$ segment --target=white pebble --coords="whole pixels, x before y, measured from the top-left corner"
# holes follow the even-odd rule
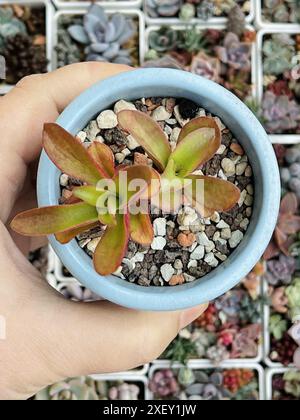
[[[226,149],[226,146],[223,144],[221,144],[219,148],[216,153],[217,154],[221,154],[219,155],[223,154]]]
[[[100,131],[99,127],[98,126],[97,121],[93,120],[89,123],[89,124],[86,130],[87,138],[88,140],[92,141],[96,138]]]
[[[252,184],[249,184],[246,188],[246,189],[248,193],[248,194],[253,195],[254,193],[254,188]]]
[[[117,102],[114,107],[114,111],[116,114],[120,112],[120,111],[127,110],[136,110],[136,108],[134,104],[130,102],[128,102],[124,100],[121,100]]]
[[[60,185],[64,187],[66,187],[68,185],[69,177],[67,174],[62,174],[60,177]]]
[[[139,147],[139,145],[137,141],[135,140],[133,136],[129,135],[127,138],[127,145],[130,150],[133,150]]]
[[[204,256],[204,246],[202,245],[198,245],[194,250],[191,255],[190,258],[194,260],[201,260]]]
[[[220,232],[218,231],[217,230],[213,236],[213,241],[216,242],[220,237]]]
[[[165,236],[166,234],[166,219],[164,218],[156,218],[153,223],[154,235],[157,236]]]
[[[170,142],[171,141],[176,143],[178,140],[179,134],[180,136],[181,129],[179,127],[175,127],[172,131],[170,138]]]
[[[135,262],[134,259],[132,259],[124,258],[122,262],[128,267],[130,273],[134,270],[136,265],[135,266]]]
[[[236,248],[242,240],[244,235],[243,234],[240,230],[235,230],[237,231],[232,232],[231,239],[230,237],[229,244],[231,248]]]
[[[168,112],[164,106],[159,106],[159,107],[155,109],[152,113],[152,118],[156,121],[163,121],[168,120],[171,116],[172,114]]]
[[[155,237],[151,245],[151,248],[154,250],[163,250],[166,245],[166,239],[163,237]]]
[[[222,228],[221,234],[221,238],[227,240],[231,238],[231,232],[230,228],[224,228],[223,230]]]
[[[198,260],[195,260],[191,259],[188,264],[188,269],[192,268],[196,268],[198,264],[197,261]]]
[[[201,245],[205,246],[209,246],[210,242],[207,236],[204,232],[199,232],[201,233],[198,233],[196,237],[197,239],[198,244]]]
[[[215,255],[219,260],[223,262],[224,261],[227,259],[227,256],[219,252],[218,252],[216,253],[215,254]]]
[[[253,203],[253,196],[252,196],[249,194],[247,194],[245,198],[244,203],[246,206],[251,206]]]
[[[224,220],[220,220],[220,222],[215,226],[220,229],[229,228],[229,226]]]
[[[210,216],[210,220],[216,223],[218,223],[220,221],[220,217],[219,213],[215,211],[211,217]]]
[[[205,246],[205,250],[207,254],[208,253],[214,250],[215,248],[215,243],[212,241],[210,241],[209,245]]]
[[[218,266],[219,263],[218,260],[217,260],[212,252],[211,252],[207,254],[204,259],[205,262],[212,267],[214,267]]]
[[[111,110],[106,110],[102,112],[101,112],[97,118],[98,127],[101,129],[110,129],[115,128],[118,124],[118,122],[116,114]]]
[[[183,275],[185,279],[186,282],[191,282],[195,280],[195,277],[190,275],[186,273],[183,274]]]
[[[99,243],[101,239],[100,237],[92,239],[87,245],[87,248],[90,252],[94,253],[96,249],[96,248]]]
[[[76,137],[83,143],[87,138],[87,133],[83,131],[80,131],[77,135]]]
[[[185,120],[181,117],[179,110],[179,106],[177,104],[174,109],[174,115],[177,121],[180,125],[182,127],[188,123],[189,121],[189,119]]]
[[[240,195],[240,197],[238,201],[238,204],[240,208],[243,204],[247,195],[247,191],[245,190],[243,190]]]
[[[141,252],[139,252],[135,254],[133,258],[134,261],[137,262],[143,262],[145,256],[146,255]]]
[[[174,275],[175,271],[171,264],[165,264],[161,267],[160,271],[163,278],[166,282],[169,282],[173,275]]]
[[[116,153],[115,156],[115,158],[118,163],[122,163],[124,161],[125,157],[126,156],[122,153]]]
[[[180,259],[176,259],[174,263],[174,268],[177,270],[182,270],[183,266],[183,264],[181,260]]]
[[[224,158],[223,160],[222,158],[221,165],[222,167],[226,176],[233,176],[235,173],[235,166],[234,162],[230,159],[228,158]]]
[[[246,230],[249,224],[249,219],[247,218],[245,218],[241,221],[240,226],[241,228],[245,230]]]
[[[248,177],[252,176],[252,168],[249,166],[248,165],[245,171],[245,176]]]
[[[247,162],[240,162],[242,163],[238,163],[236,167],[236,175],[240,176],[241,175],[245,172],[247,166]]]

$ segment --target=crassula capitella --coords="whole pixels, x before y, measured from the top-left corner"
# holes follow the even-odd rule
[[[60,171],[80,181],[82,185],[73,187],[71,196],[65,204],[29,210],[16,216],[10,225],[18,233],[29,236],[40,236],[54,234],[60,243],[66,244],[82,233],[101,225],[101,237],[94,254],[94,265],[97,272],[102,275],[109,275],[117,270],[126,254],[129,240],[144,246],[150,246],[153,239],[153,230],[150,213],[152,207],[159,207],[166,213],[173,213],[186,204],[193,206],[202,217],[208,217],[216,211],[227,211],[236,204],[240,196],[240,191],[233,183],[218,178],[196,174],[196,170],[212,158],[221,145],[221,131],[214,118],[208,117],[200,117],[192,120],[182,128],[176,148],[172,150],[165,134],[157,123],[148,115],[138,111],[125,110],[118,113],[119,126],[133,136],[153,162],[153,167],[146,165],[115,166],[113,151],[108,146],[95,140],[87,149],[81,142],[55,123],[45,124],[43,138],[43,146],[48,156]]]

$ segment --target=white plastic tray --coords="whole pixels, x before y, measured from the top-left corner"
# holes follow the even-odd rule
[[[57,44],[57,32],[59,20],[61,16],[66,15],[70,16],[74,15],[78,16],[83,15],[87,12],[89,6],[87,2],[86,7],[62,10],[55,13],[52,22],[52,32],[49,41],[49,45],[51,52],[51,71],[56,70],[57,66],[57,56],[55,51],[55,47]],[[106,10],[108,14],[112,14],[118,12],[128,16],[137,17],[139,24],[139,52],[140,62],[144,56],[144,48],[145,28],[145,24],[144,17],[143,13],[139,10],[129,9],[118,9],[108,8],[104,10]]]
[[[53,17],[54,9],[50,0],[38,0],[34,1],[26,0],[1,0],[0,6],[7,5],[11,5],[15,4],[23,6],[38,7],[45,7],[46,12],[45,13],[46,23],[45,21],[46,29],[46,55],[48,62],[47,68],[49,72],[51,69],[51,49],[50,40],[52,32],[52,21]],[[4,84],[0,84],[0,95],[8,93],[15,85],[11,85],[3,83]]]
[[[265,377],[266,385],[266,400],[270,401],[271,400],[272,400],[273,395],[272,382],[273,376],[277,374],[283,374],[288,371],[293,370],[297,371],[297,369],[289,368],[284,368],[283,367],[279,368],[268,369],[267,368]]]
[[[106,8],[120,8],[124,9],[125,8],[140,8],[142,3],[142,0],[117,0],[111,1],[99,0],[95,2]],[[82,1],[52,0],[57,8],[60,9],[78,8],[83,7],[84,9],[87,5],[91,4],[91,0]]]
[[[182,24],[182,21],[178,18],[162,18],[164,17],[153,18],[148,15],[145,0],[143,2],[143,8],[145,15],[147,24],[154,25],[173,25]],[[206,21],[204,21],[198,18],[195,18],[189,21],[189,24],[193,25],[198,24],[210,25],[217,24],[223,24],[227,22],[227,17],[214,17]],[[255,16],[255,0],[250,0],[250,12],[246,18],[247,23],[251,23]]]
[[[264,16],[262,14],[262,4],[263,0],[254,0],[255,2],[255,23],[257,27],[261,29],[263,28],[267,29],[282,28],[283,25],[286,28],[294,28],[299,30],[300,29],[300,25],[292,23],[283,23],[285,22],[279,23],[274,23],[264,20]]]

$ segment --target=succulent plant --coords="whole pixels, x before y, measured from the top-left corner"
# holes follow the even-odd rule
[[[274,34],[268,39],[264,41],[263,46],[263,50],[264,58],[263,63],[264,73],[270,75],[279,75],[292,68],[292,59],[296,52],[295,49],[295,42],[292,37],[288,34],[281,33],[283,34]]]
[[[264,258],[267,260],[272,258],[277,255],[281,252],[286,255],[290,255],[289,249],[293,242],[294,241],[291,235],[295,235],[300,229],[300,216],[297,215],[298,209],[298,205],[297,196],[293,193],[289,192],[282,198],[280,208],[278,220],[272,240],[264,254]]]
[[[135,29],[132,20],[119,13],[115,13],[109,18],[103,8],[97,4],[93,4],[89,9],[86,15],[84,15],[82,25],[77,24],[69,26],[68,31],[71,37],[77,42],[85,46],[86,61],[100,61],[131,65],[130,51],[122,46],[135,35]]]
[[[251,65],[250,61],[251,51],[251,44],[249,43],[241,42],[236,34],[229,32],[226,36],[223,42],[223,46],[217,47],[216,48],[217,57],[218,56],[222,63],[226,64],[236,70],[242,70],[246,72],[250,71]]]
[[[153,394],[157,397],[167,397],[176,395],[179,391],[179,385],[174,373],[171,369],[161,369],[163,370],[156,371],[151,379],[149,384],[149,388]]]
[[[288,299],[285,293],[285,287],[279,287],[274,289],[271,295],[271,305],[275,312],[277,313],[284,314],[288,312],[288,308],[287,307],[288,303]]]
[[[228,14],[232,8],[236,5],[236,0],[214,0],[215,12],[216,15],[218,16],[224,14]]]
[[[68,243],[80,233],[101,224],[107,227],[100,240],[94,254],[94,267],[99,274],[106,275],[113,273],[120,265],[126,252],[129,238],[143,245],[151,244],[153,237],[153,230],[149,215],[141,212],[134,214],[128,209],[136,199],[147,199],[152,186],[152,180],[156,179],[159,185],[159,176],[156,171],[145,165],[135,165],[115,169],[113,153],[109,147],[99,142],[93,142],[87,151],[80,141],[56,124],[45,124],[43,138],[45,150],[52,161],[67,174],[85,183],[86,185],[75,187],[69,204],[47,207],[26,211],[16,216],[11,224],[12,228],[23,235],[40,236],[55,234],[57,240],[63,244]],[[143,185],[137,193],[129,189],[130,182],[137,180],[143,181]],[[125,185],[121,188],[122,177],[126,177]]]
[[[223,376],[223,383],[224,387],[234,394],[240,390],[242,388],[248,385],[252,382],[254,378],[254,374],[253,370],[247,369],[229,369],[224,371]]]
[[[241,8],[237,3],[230,11],[228,14],[227,31],[236,34],[240,38],[243,34],[245,30],[246,26],[245,14],[243,12]]]
[[[207,42],[205,32],[201,31],[200,31],[195,27],[191,27],[184,31],[180,31],[180,36],[178,40],[178,44],[177,47],[181,49],[185,50],[191,53],[197,53],[202,50],[205,50]]]
[[[242,329],[238,332],[234,338],[232,345],[231,358],[252,358],[257,356],[257,344],[261,334],[261,326],[258,324],[252,324]]]
[[[276,96],[272,91],[267,91],[264,95],[262,103],[262,109],[261,116],[263,119],[265,127],[268,133],[273,134],[283,134],[297,128],[300,121],[300,107],[295,100],[291,99],[286,95]]]
[[[291,283],[293,274],[295,270],[296,264],[294,257],[285,256],[284,254],[280,254],[278,260],[277,258],[269,260],[267,263],[267,270],[265,274],[265,277],[269,284],[273,286],[277,286],[281,284],[287,285]]]
[[[216,365],[218,365],[225,360],[229,359],[230,357],[230,353],[226,347],[224,345],[220,344],[217,344],[208,348],[206,354],[209,359]]]
[[[162,357],[172,361],[172,362],[176,362],[186,364],[188,360],[192,357],[197,354],[196,345],[189,339],[183,337],[177,336],[172,342],[164,353]]]
[[[27,34],[27,29],[25,23],[14,15],[13,9],[9,6],[3,7],[3,5],[0,9],[0,52],[5,45],[5,41],[7,38],[11,38],[19,34]]]
[[[214,2],[210,0],[202,0],[198,6],[197,7],[196,13],[198,18],[204,21],[206,21],[213,17],[214,15],[215,8],[214,6]]]
[[[178,376],[178,380],[179,384],[185,387],[186,387],[192,384],[195,380],[195,376],[193,370],[190,369],[186,367],[183,367],[179,369]]]
[[[96,391],[96,387],[95,383],[91,378],[87,377],[81,377],[79,378],[69,379],[59,383],[50,386],[41,391],[35,396],[35,400],[99,400],[99,397]]]
[[[296,195],[299,200],[300,196],[300,149],[299,145],[295,145],[284,150],[284,158],[285,162],[282,163],[280,170],[281,180],[284,191],[289,190],[293,191]]]
[[[270,316],[269,325],[270,334],[272,334],[276,340],[280,340],[282,339],[284,334],[287,330],[288,326],[287,320],[283,318],[280,314],[274,314]]]
[[[140,389],[136,384],[132,384],[128,383],[124,382],[126,383],[121,383],[110,388],[108,394],[110,400],[121,400],[125,401],[132,400],[138,400],[139,395],[140,393]]]
[[[284,373],[283,380],[284,378],[285,384],[284,389],[286,393],[293,395],[295,398],[299,399],[300,397],[300,372],[295,370],[291,370],[289,371]]]
[[[240,195],[239,189],[230,182],[215,178],[205,176],[191,175],[194,171],[214,156],[221,143],[221,131],[215,120],[210,117],[201,117],[193,119],[182,128],[175,150],[171,151],[171,147],[159,125],[150,117],[142,112],[130,110],[123,110],[118,115],[119,126],[128,133],[132,135],[154,162],[162,175],[160,192],[156,197],[156,205],[165,211],[171,211],[181,206],[184,192],[185,201],[189,202],[204,218],[216,211],[221,211],[232,208],[238,200]],[[166,203],[165,196],[172,198]]]
[[[164,52],[172,50],[176,45],[178,38],[177,31],[169,27],[162,26],[158,31],[154,31],[150,32],[149,39],[149,47],[154,50],[158,52]]]
[[[190,69],[191,72],[200,76],[204,77],[217,83],[219,82],[220,74],[221,69],[219,60],[217,58],[211,57],[204,53],[205,52],[201,52],[193,57]]]
[[[299,10],[300,4],[299,0],[264,0],[263,7],[263,14],[266,19],[270,22],[287,23],[292,22],[290,23],[295,23],[300,21],[300,17]]]
[[[290,285],[286,288],[285,293],[288,299],[288,304],[292,321],[295,322],[300,319],[300,278],[296,277]]]
[[[183,2],[182,0],[145,0],[145,2],[146,10],[149,15],[150,16],[154,18],[159,17],[172,17],[177,15]]]
[[[58,29],[58,42],[55,48],[57,55],[57,65],[59,68],[69,64],[77,63],[81,61],[82,57],[82,54],[78,45],[74,43],[70,35],[63,29]]]
[[[181,6],[180,10],[179,17],[182,21],[187,22],[192,19],[195,15],[196,13],[196,9],[194,5],[194,4],[189,3],[185,3]]]

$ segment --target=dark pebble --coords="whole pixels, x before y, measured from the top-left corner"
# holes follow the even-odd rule
[[[106,143],[110,145],[125,146],[127,141],[127,138],[123,133],[117,126],[116,128],[104,130],[102,131],[102,135],[105,140]]]
[[[233,136],[230,132],[226,133],[223,133],[222,136],[222,144],[224,144],[227,148],[230,145],[232,140]]]
[[[244,190],[245,189],[247,185],[251,183],[251,178],[249,177],[242,176],[238,176],[237,175],[236,180],[238,184],[238,188],[239,186],[240,190]]]
[[[179,112],[182,118],[185,119],[191,119],[195,117],[196,116],[199,109],[199,106],[195,103],[189,100],[183,99],[179,104]]]
[[[205,232],[209,239],[211,239],[212,238],[214,234],[217,230],[216,226],[212,225],[208,225],[205,229]]]

